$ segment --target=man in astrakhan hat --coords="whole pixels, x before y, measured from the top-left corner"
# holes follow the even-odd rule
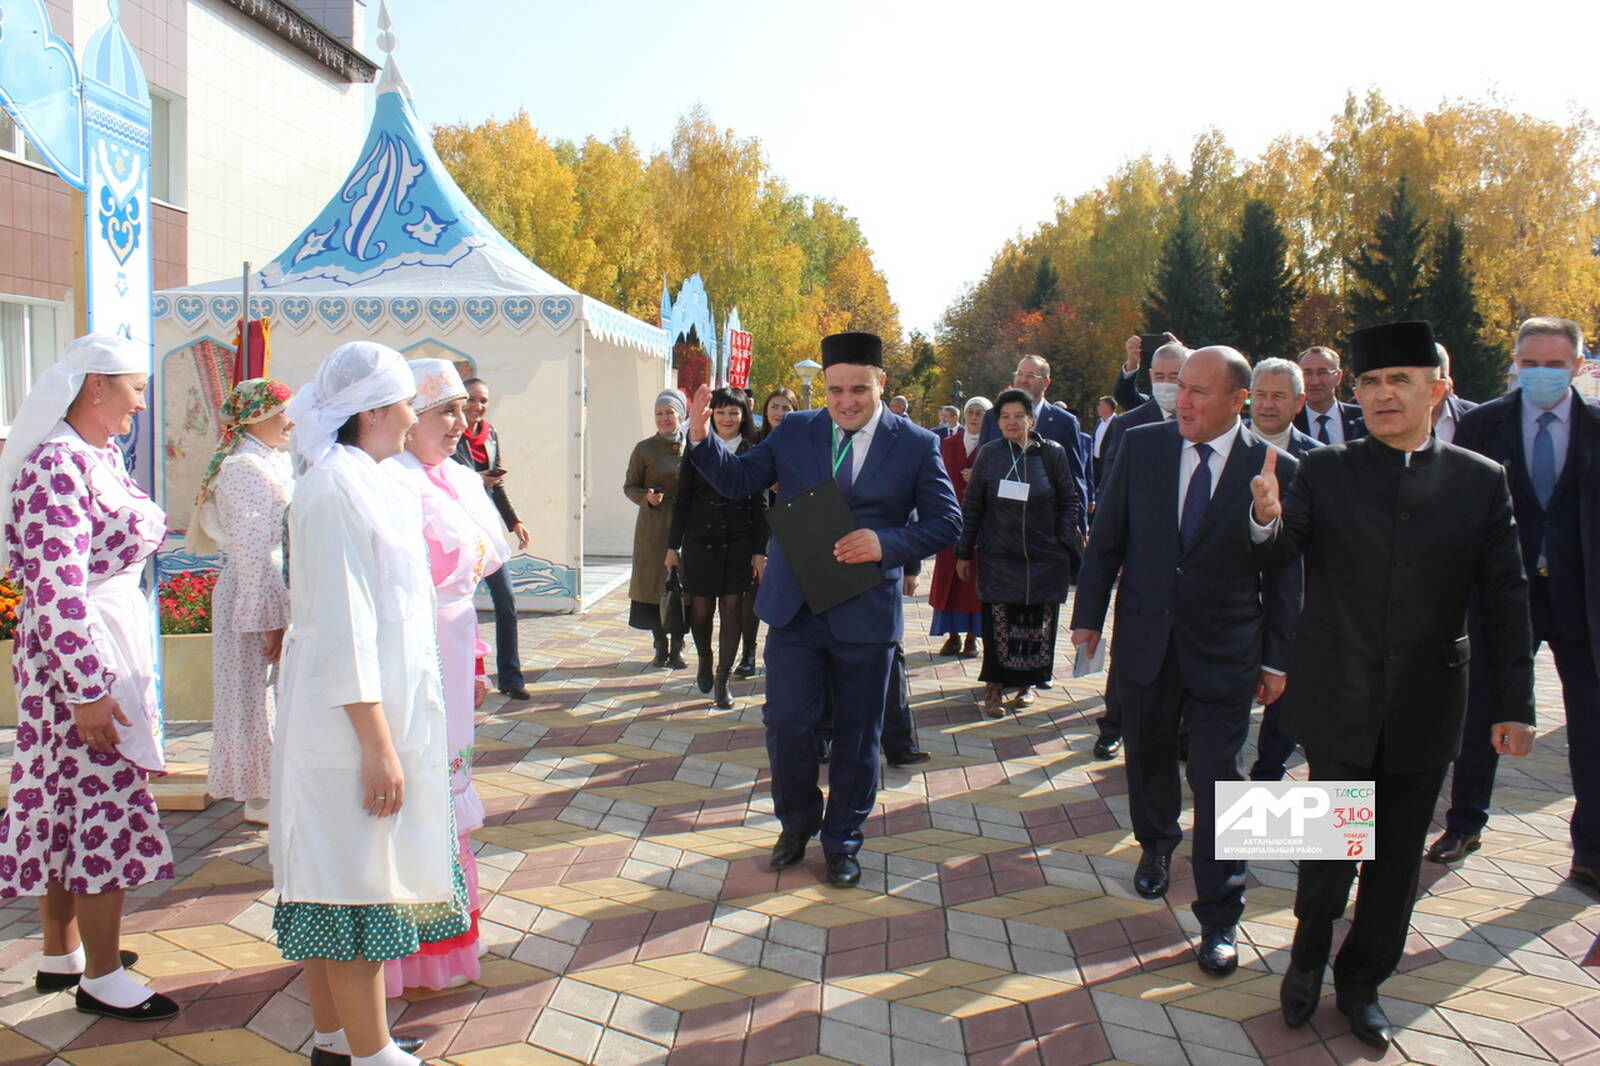
[[[848,332],[824,337],[821,348],[827,407],[790,413],[761,444],[737,457],[708,439],[710,387],[697,389],[688,418],[689,457],[714,488],[729,498],[741,498],[778,484],[778,505],[832,478],[849,504],[857,529],[835,542],[833,556],[844,563],[876,565],[880,579],[874,587],[818,614],[810,611],[793,568],[776,537],[770,542],[767,568],[757,599],[757,613],[770,627],[765,656],[768,679],[764,718],[775,812],[782,830],[771,854],[774,869],[803,862],[808,840],[820,831],[830,885],[847,888],[858,883],[862,825],[874,809],[885,702],[895,646],[903,634],[901,587],[905,567],[953,544],[961,529],[961,515],[933,433],[890,410],[883,400],[882,340],[870,333]],[[818,752],[813,733],[822,713],[825,690],[831,693],[833,738],[826,806],[818,786]]]
[[[1283,730],[1304,745],[1312,779],[1375,782],[1375,849],[1363,862],[1355,916],[1333,968],[1337,1004],[1357,1038],[1387,1048],[1393,1030],[1376,993],[1402,957],[1417,886],[1422,849],[1446,770],[1460,749],[1469,656],[1483,658],[1494,705],[1490,741],[1501,754],[1524,755],[1532,748],[1534,712],[1528,592],[1506,475],[1500,464],[1436,439],[1430,413],[1448,392],[1430,325],[1425,322],[1401,322],[1357,331],[1350,340],[1355,390],[1370,436],[1303,455],[1294,479],[1281,494],[1271,450],[1253,487],[1251,538],[1264,565],[1280,565],[1304,553],[1305,597],[1281,708]],[[1303,1026],[1316,1009],[1335,922],[1344,911],[1357,863],[1352,860],[1301,861],[1295,906],[1298,925],[1280,995],[1284,1017],[1291,1027]],[[1481,646],[1468,647],[1466,606],[1475,592],[1481,607]]]

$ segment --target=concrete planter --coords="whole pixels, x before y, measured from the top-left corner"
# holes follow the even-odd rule
[[[212,638],[210,634],[162,635],[162,689],[166,721],[209,721],[212,716]],[[0,652],[4,657],[4,667],[0,671],[0,727],[14,727],[17,721],[18,705],[11,669],[11,643],[0,641]]]

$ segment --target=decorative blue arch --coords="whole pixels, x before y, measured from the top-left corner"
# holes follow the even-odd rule
[[[693,329],[710,362],[714,373],[718,363],[718,336],[715,326],[710,302],[700,275],[696,273],[688,278],[681,287],[676,302],[672,301],[664,285],[662,303],[662,328],[668,332],[669,348],[681,338],[686,338]]]

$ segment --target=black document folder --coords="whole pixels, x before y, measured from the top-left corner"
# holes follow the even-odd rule
[[[852,564],[840,563],[832,553],[837,541],[858,527],[836,480],[828,479],[808,490],[776,504],[767,513],[768,523],[797,579],[810,610],[819,614],[875,587],[883,581],[880,565],[875,562]]]

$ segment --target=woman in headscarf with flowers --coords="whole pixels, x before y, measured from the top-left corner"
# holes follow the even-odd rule
[[[233,388],[219,410],[221,437],[201,484],[186,539],[188,550],[204,557],[222,551],[226,558],[212,595],[213,673],[213,738],[206,786],[211,796],[245,803],[245,821],[262,824],[266,821],[271,774],[272,724],[276,709],[270,669],[279,658],[288,617],[288,592],[284,578],[283,539],[284,517],[292,495],[292,464],[286,451],[291,423],[285,409],[293,393],[286,384],[258,377],[240,382]]]
[[[137,957],[118,948],[124,896],[129,889],[174,877],[173,853],[159,819],[147,776],[165,771],[150,604],[139,583],[146,564],[166,536],[166,515],[128,474],[115,438],[131,431],[134,415],[145,409],[150,347],[117,336],[94,334],[74,340],[36,383],[15,417],[0,464],[0,505],[9,571],[23,588],[12,655],[20,707],[8,806],[0,820],[0,898],[38,897],[43,954],[34,985],[40,992],[75,988],[78,1011],[133,1021],[159,1021],[177,1014],[174,1000],[150,991],[125,970]]]
[[[411,405],[418,419],[408,435],[404,452],[382,465],[396,467],[420,495],[427,552],[436,598],[435,614],[444,694],[447,742],[458,853],[472,908],[473,927],[455,939],[422,944],[417,953],[385,964],[387,994],[394,998],[408,988],[445,989],[477,979],[481,974],[477,867],[471,846],[470,835],[484,824],[485,808],[472,783],[477,708],[489,691],[482,660],[489,647],[479,636],[474,594],[481,580],[504,564],[509,552],[503,523],[476,473],[451,459],[467,425],[468,391],[451,361],[430,358],[410,361],[417,391]]]

